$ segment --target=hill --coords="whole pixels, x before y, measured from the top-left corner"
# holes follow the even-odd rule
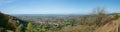
[[[26,26],[28,22],[27,22],[23,20],[21,20],[13,16],[6,14],[0,12],[0,31],[3,32],[7,31],[7,30],[11,31],[15,31],[21,23],[22,24],[23,24],[24,27],[26,27]]]
[[[65,27],[61,30],[65,32],[120,32],[119,28],[120,29],[120,26],[119,25],[120,25],[119,21],[120,21],[120,14],[116,14],[116,13],[115,14],[110,14],[106,16],[102,16],[102,17],[100,17],[100,20],[97,14],[97,17],[94,16],[95,18],[93,19],[93,21],[96,20],[95,22],[92,23],[92,18],[90,18],[88,15],[86,19],[83,20],[88,21],[88,22],[82,22],[82,23],[86,23],[86,24],[78,24],[76,26],[73,26],[73,27]],[[91,19],[90,21],[89,19]],[[97,18],[98,20],[96,20]],[[99,15],[100,16],[100,15]],[[98,18],[97,17],[98,17]],[[99,21],[100,21],[100,22]],[[80,23],[80,22],[79,23]],[[89,24],[90,23],[90,24]]]

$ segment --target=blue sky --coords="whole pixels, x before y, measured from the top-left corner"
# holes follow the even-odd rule
[[[92,12],[92,8],[93,9],[97,7],[104,7],[105,8],[107,13],[120,13],[120,0],[0,0],[0,11],[7,14],[88,14]]]

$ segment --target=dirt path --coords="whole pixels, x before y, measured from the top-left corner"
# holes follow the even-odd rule
[[[96,32],[118,32],[118,29],[120,18],[119,19],[111,21],[108,23],[107,23],[103,26],[102,26],[95,31]]]

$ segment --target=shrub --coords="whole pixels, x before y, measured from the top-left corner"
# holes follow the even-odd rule
[[[16,28],[16,32],[22,32],[23,24],[21,24]]]

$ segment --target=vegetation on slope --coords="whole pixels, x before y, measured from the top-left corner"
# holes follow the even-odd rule
[[[13,16],[10,16],[10,15],[4,14],[0,12],[0,32],[7,32],[7,31],[12,31],[14,32],[19,30],[24,32],[25,29],[24,28],[27,27],[25,25],[27,25],[27,22],[19,19]],[[23,26],[24,25],[24,26]]]

